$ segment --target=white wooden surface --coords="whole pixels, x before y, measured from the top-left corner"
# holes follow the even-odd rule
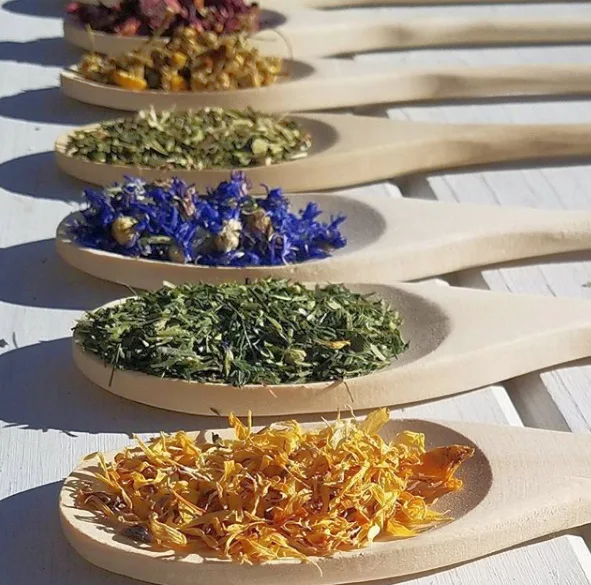
[[[79,558],[62,539],[55,508],[59,482],[86,452],[116,447],[128,442],[128,434],[201,427],[210,421],[159,411],[124,401],[90,386],[74,369],[70,357],[68,338],[73,321],[83,311],[125,293],[125,289],[83,276],[62,265],[55,256],[52,239],[57,222],[78,204],[80,185],[56,172],[50,151],[55,138],[64,128],[113,116],[113,112],[84,106],[61,97],[57,88],[59,67],[75,60],[77,55],[60,40],[63,0],[0,0],[0,269],[0,585],[122,585],[134,582],[96,569]],[[403,410],[401,415],[521,424],[520,414],[527,425],[588,431],[591,423],[591,397],[587,390],[590,371],[587,367],[572,367],[511,381],[506,384]],[[591,207],[591,167],[491,172],[410,180],[401,186],[403,195],[434,197],[449,200],[573,208]],[[402,582],[415,585],[583,585],[591,583],[591,555],[581,536],[561,535],[458,567]],[[591,277],[591,264],[570,261],[560,265],[552,263],[452,275],[452,282],[498,289],[591,297],[591,291],[580,286]],[[412,108],[389,112],[391,116],[458,121],[591,121],[591,102]],[[400,62],[498,63],[586,61],[591,58],[588,47],[493,50],[434,51],[360,57]],[[590,7],[583,5],[506,6],[386,9],[398,13],[524,14],[589,13]],[[385,189],[399,197],[398,188],[387,184],[355,189],[360,197],[371,196],[372,190]]]

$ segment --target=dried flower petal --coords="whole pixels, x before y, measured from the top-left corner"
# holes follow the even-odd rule
[[[259,29],[259,8],[256,3],[250,4],[243,0],[122,0],[118,2],[100,3],[72,2],[67,5],[66,13],[82,26],[89,26],[94,30],[109,33],[136,35],[151,35],[163,24],[169,11],[174,16],[163,34],[167,36],[173,33],[178,27],[189,26],[198,31],[213,31],[217,33],[229,34],[239,32],[253,33]],[[138,27],[130,27],[130,22],[139,23]]]
[[[158,521],[157,515],[153,513],[150,515],[149,522],[149,529],[152,536],[157,543],[170,547],[171,546],[185,547],[187,544],[187,540],[186,536],[176,529]]]
[[[77,503],[117,527],[118,522],[111,510],[115,507],[126,524],[117,531],[137,542],[154,544],[166,549],[197,550],[202,549],[237,562],[259,563],[282,558],[294,558],[306,561],[312,556],[330,556],[336,552],[367,547],[376,539],[407,538],[451,518],[433,510],[417,491],[419,486],[430,488],[447,485],[440,495],[460,489],[461,483],[453,477],[459,465],[473,455],[473,448],[454,445],[427,451],[420,446],[416,454],[397,441],[385,442],[378,433],[388,419],[388,412],[384,409],[371,414],[365,423],[341,420],[313,431],[304,431],[296,421],[278,422],[255,433],[231,414],[229,421],[236,438],[198,444],[182,431],[170,436],[163,435],[147,444],[119,453],[105,471],[117,480],[117,485],[106,484],[109,493],[80,488]],[[164,477],[156,492],[148,480],[157,475]],[[421,469],[429,468],[430,480],[418,480]],[[147,481],[137,483],[135,478],[142,473]],[[127,503],[143,501],[143,509]],[[425,444],[421,434],[416,446]]]
[[[271,85],[287,74],[283,71],[282,58],[262,55],[245,34],[219,35],[213,32],[196,35],[194,28],[177,28],[167,45],[155,45],[151,38],[137,49],[115,57],[101,56],[94,53],[85,54],[77,67],[79,74],[88,79],[106,85],[115,85],[133,91],[160,90],[169,92],[190,90],[197,91],[224,91]],[[251,153],[258,159],[264,159],[273,145],[260,136],[250,143]],[[141,27],[138,19],[130,18],[116,28],[120,34],[132,34]],[[87,67],[90,60],[93,64],[92,68]]]
[[[270,191],[265,199],[250,196],[245,174],[232,172],[229,180],[207,194],[201,195],[181,180],[175,179],[167,183],[146,183],[138,179],[129,179],[124,183],[100,191],[88,189],[84,193],[88,206],[82,213],[82,218],[73,222],[69,229],[75,241],[84,246],[124,255],[172,262],[227,266],[278,265],[328,257],[333,250],[345,247],[346,241],[338,228],[346,217],[338,216],[325,223],[316,219],[321,212],[316,205],[313,219],[305,210],[297,214],[290,211],[288,199],[277,189]],[[340,349],[350,344],[348,340],[322,342],[328,347]]]

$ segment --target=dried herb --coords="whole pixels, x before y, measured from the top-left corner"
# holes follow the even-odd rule
[[[99,454],[100,470],[93,485],[83,486],[77,493],[77,505],[94,513],[134,540],[146,543],[149,537],[160,548],[194,552],[201,551],[238,562],[260,563],[286,557],[307,561],[314,556],[330,556],[336,552],[365,548],[375,540],[411,537],[435,525],[452,520],[448,515],[433,510],[431,506],[438,498],[463,489],[462,480],[454,476],[460,466],[474,454],[472,446],[450,445],[426,450],[424,434],[404,431],[387,442],[378,434],[388,420],[388,410],[382,409],[372,413],[363,421],[338,420],[317,430],[305,431],[294,421],[278,423],[256,432],[231,415],[228,419],[236,438],[201,444],[182,430],[173,435],[162,435],[146,444],[138,438],[139,447],[124,449],[109,463]],[[98,497],[94,487],[99,484],[111,494],[107,502]]]
[[[408,346],[401,338],[399,315],[381,299],[352,292],[341,284],[309,289],[298,283],[268,279],[249,284],[189,285],[166,287],[87,314],[74,326],[75,335],[82,347],[116,368],[137,371],[156,376],[204,382],[226,383],[235,385],[296,383],[334,380],[365,375],[386,366]]]
[[[158,113],[152,110],[141,111],[132,117],[104,122],[89,130],[82,130],[72,133],[66,145],[66,154],[96,162],[164,169],[200,170],[214,168],[223,168],[227,169],[269,165],[306,157],[311,144],[311,137],[297,122],[250,110],[230,110],[219,108],[205,108],[196,111],[182,112],[169,111]]]
[[[149,530],[146,526],[138,525],[125,525],[121,531],[122,536],[129,538],[134,541],[146,544],[154,543],[153,537]]]
[[[194,28],[197,32],[210,31],[220,34],[243,32],[252,33],[259,29],[260,10],[256,3],[249,4],[243,0],[121,0],[117,3],[108,5],[102,3],[72,2],[67,6],[66,12],[81,26],[88,26],[96,31],[128,36],[143,35],[150,36],[162,25],[171,12],[174,16],[162,34],[169,36],[179,27],[188,26]]]
[[[245,35],[231,35],[219,36],[212,32],[198,35],[193,28],[185,27],[176,30],[172,39],[165,46],[155,45],[150,41],[135,51],[113,58],[90,53],[85,55],[78,66],[78,72],[87,79],[103,84],[114,85],[133,91],[162,90],[169,92],[191,91],[219,91],[261,87],[274,84],[282,73],[282,58],[260,55],[258,49],[250,44]]]
[[[70,234],[76,242],[84,246],[128,256],[183,263],[218,266],[279,265],[329,257],[334,249],[345,247],[346,241],[339,231],[339,226],[346,218],[340,215],[326,223],[316,220],[321,213],[316,203],[311,202],[297,215],[290,211],[290,203],[280,189],[269,189],[265,198],[256,198],[249,195],[249,186],[243,172],[233,172],[228,180],[202,196],[180,179],[150,184],[140,179],[128,179],[122,184],[100,190],[88,189],[83,192],[89,206],[82,211],[82,219],[74,221],[69,227]]]

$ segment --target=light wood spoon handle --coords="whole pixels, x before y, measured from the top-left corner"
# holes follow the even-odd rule
[[[408,49],[420,47],[469,46],[553,43],[578,43],[591,41],[591,21],[587,19],[527,19],[493,18],[484,19],[452,18],[399,19],[391,16],[364,18],[356,14],[344,11],[335,13],[319,14],[317,21],[308,25],[304,22],[289,22],[277,28],[289,41],[294,54],[300,57],[327,55],[394,49]],[[255,37],[267,39],[260,48],[270,53],[269,43],[273,43],[273,51],[288,57],[288,50],[283,41],[275,36],[269,31],[264,31]]]
[[[305,160],[306,173],[287,177],[289,168],[269,167],[266,175],[281,171],[283,180],[296,183],[299,190],[315,190],[329,186],[333,188],[404,176],[448,170],[457,170],[499,163],[552,161],[570,159],[591,158],[591,125],[558,124],[538,125],[490,125],[421,123],[382,119],[365,116],[345,116],[332,114],[306,115],[309,124],[320,121],[335,128],[339,137],[328,147]],[[325,141],[331,140],[330,132],[325,131]],[[326,184],[326,177],[331,178],[330,185]],[[316,135],[322,132],[316,126]]]
[[[488,453],[491,463],[501,468],[511,466],[511,460],[521,460],[528,463],[528,475],[533,479],[548,477],[548,469],[553,469],[556,477],[582,477],[591,480],[591,434],[577,434],[569,432],[551,431],[529,428],[512,429],[508,432],[502,427],[474,423],[454,422],[449,425],[467,435],[477,443],[479,447]],[[531,461],[536,461],[536,465],[530,467]]]
[[[386,6],[438,6],[466,4],[475,4],[474,0],[299,0],[299,5],[308,8],[320,8],[318,9],[331,8],[365,7]],[[531,0],[487,0],[487,4],[508,3],[512,4],[535,3]],[[280,6],[285,6],[285,0],[268,0],[264,3],[266,7]],[[553,2],[556,0],[542,0],[545,2]]]
[[[588,95],[591,91],[591,66],[583,65],[534,65],[502,66],[483,67],[401,68],[393,72],[384,71],[363,75],[361,66],[358,75],[349,79],[350,89],[345,95],[364,92],[366,103],[393,103],[440,100],[447,100],[537,95]]]
[[[481,20],[462,18],[431,18],[413,21],[387,22],[375,27],[373,31],[382,33],[373,38],[375,43],[382,41],[385,49],[395,45],[398,48],[406,48],[463,45],[476,45],[518,43],[585,42],[591,40],[591,22],[587,19],[530,19],[492,18]]]
[[[547,124],[549,125],[454,125],[447,128],[441,140],[434,143],[432,151],[422,153],[427,155],[426,159],[416,162],[418,171],[436,171],[448,169],[460,169],[491,164],[530,161],[540,162],[550,160],[556,161],[561,159],[586,158],[591,156],[591,125]]]
[[[491,265],[534,256],[538,257],[560,253],[591,250],[591,213],[586,212],[537,210],[526,208],[446,203],[412,199],[389,201],[376,200],[375,205],[380,207],[388,225],[393,227],[373,244],[353,255],[336,255],[311,278],[306,280],[336,280],[343,274],[355,274],[382,283],[385,277],[392,280],[414,280],[437,274],[444,274],[477,266]]]

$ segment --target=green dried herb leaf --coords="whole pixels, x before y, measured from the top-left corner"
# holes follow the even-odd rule
[[[157,113],[153,110],[145,110],[132,117],[104,122],[91,130],[80,130],[71,135],[66,146],[66,153],[72,156],[97,162],[163,169],[199,170],[217,168],[231,169],[273,164],[293,160],[307,156],[311,143],[311,138],[297,122],[283,119],[251,110],[225,110],[221,108],[205,108],[191,112],[178,112],[170,111]]]
[[[237,385],[295,383],[335,380],[365,375],[384,367],[407,348],[400,334],[401,320],[397,313],[382,300],[369,295],[354,293],[341,284],[309,289],[300,284],[282,280],[267,279],[248,284],[231,283],[219,285],[202,284],[167,287],[129,299],[117,305],[86,314],[74,328],[76,338],[83,348],[117,368],[138,371],[162,377]]]

